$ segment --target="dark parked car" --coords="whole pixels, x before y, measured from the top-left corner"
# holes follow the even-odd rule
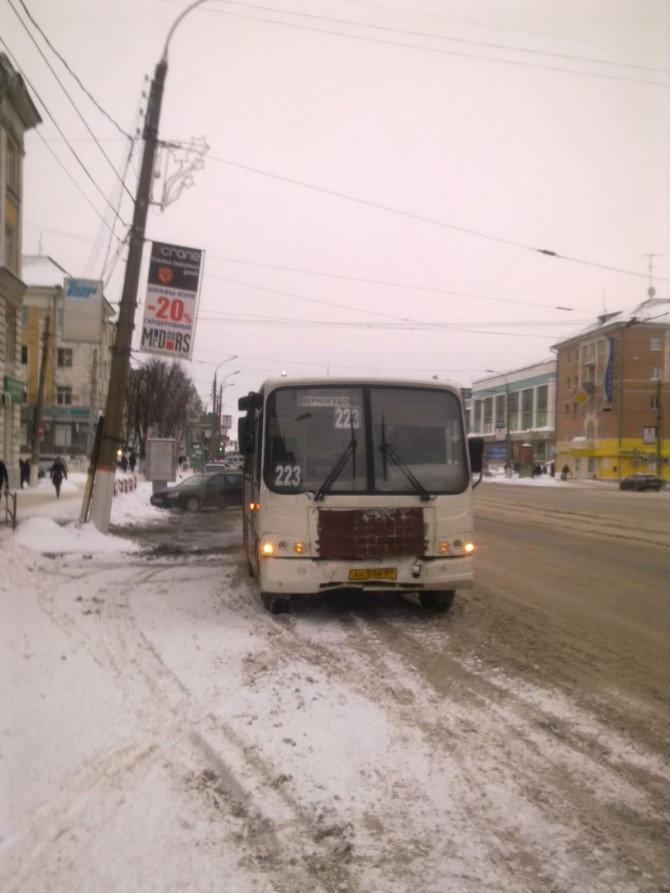
[[[635,473],[621,480],[619,486],[619,490],[634,490],[638,491],[653,490],[658,492],[664,487],[664,481],[660,478],[652,474],[642,473]]]
[[[220,509],[230,506],[241,506],[243,479],[241,473],[221,472],[195,474],[185,479],[175,486],[155,491],[150,498],[151,505],[162,508],[177,509],[195,512],[205,509]]]

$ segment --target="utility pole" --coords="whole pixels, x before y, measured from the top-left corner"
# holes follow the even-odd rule
[[[96,472],[91,511],[91,519],[100,532],[108,533],[115,478],[117,449],[122,446],[121,435],[138,289],[155,157],[162,100],[168,64],[167,59],[169,43],[177,27],[184,17],[208,0],[195,0],[178,15],[169,31],[161,59],[157,64],[151,85],[144,131],[144,148],[129,240],[129,249],[110,372],[110,379],[105,412],[98,467]]]
[[[47,311],[44,328],[40,368],[39,372],[37,397],[33,415],[33,423],[31,453],[31,462],[29,486],[36,487],[39,475],[39,463],[40,445],[42,437],[40,431],[42,424],[42,413],[44,401],[46,374],[49,349],[51,312]]]
[[[167,58],[165,54],[156,67],[151,87],[144,131],[144,148],[129,244],[129,250],[112,358],[99,461],[96,473],[91,512],[91,519],[99,531],[108,533],[116,470],[117,450],[122,446],[121,435],[138,288],[150,195],[162,100],[167,67]]]

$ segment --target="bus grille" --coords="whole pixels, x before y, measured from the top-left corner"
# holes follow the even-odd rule
[[[360,559],[393,556],[421,556],[424,552],[424,528],[423,509],[407,507],[353,510],[322,509],[318,514],[319,556],[324,559]]]

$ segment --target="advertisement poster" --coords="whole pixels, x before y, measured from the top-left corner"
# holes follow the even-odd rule
[[[204,252],[196,249],[172,245],[153,241],[152,245],[140,346],[141,351],[170,357],[174,359],[191,359],[192,352],[202,270],[204,261]]]
[[[101,336],[103,313],[103,283],[98,280],[65,278],[64,283],[63,321],[62,334],[62,340],[72,342],[99,343]]]

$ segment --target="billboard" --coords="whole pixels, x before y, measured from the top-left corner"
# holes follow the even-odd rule
[[[103,315],[103,282],[98,280],[65,278],[64,283],[64,302],[62,336],[63,341],[76,342],[99,343],[101,338]]]
[[[141,334],[140,351],[168,356],[174,359],[191,359],[201,276],[205,253],[197,249],[171,245],[166,243],[152,242],[147,290]]]

